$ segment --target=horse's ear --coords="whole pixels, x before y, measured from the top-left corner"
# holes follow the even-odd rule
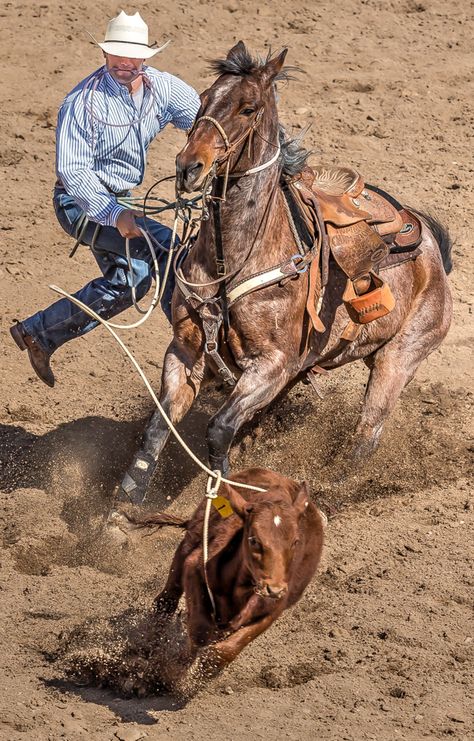
[[[252,505],[233,487],[227,484],[222,484],[220,492],[222,495],[228,499],[235,513],[244,520],[252,508]]]
[[[308,484],[305,480],[300,485],[297,493],[293,501],[293,505],[299,516],[304,513],[309,505],[310,499],[310,492]]]
[[[244,43],[241,39],[235,46],[230,49],[227,55],[227,59],[229,60],[230,59],[236,55],[241,54],[246,52],[246,48]]]
[[[275,78],[280,72],[283,66],[286,56],[288,52],[288,48],[284,48],[280,54],[276,56],[271,58],[265,65],[262,69],[262,76],[266,83],[269,84],[273,82]]]

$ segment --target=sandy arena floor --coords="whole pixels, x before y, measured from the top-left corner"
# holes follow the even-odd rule
[[[351,165],[404,202],[435,212],[450,229],[455,243],[451,283],[455,304],[453,326],[443,346],[424,363],[390,419],[379,451],[362,473],[343,486],[334,482],[360,406],[367,370],[361,365],[342,370],[325,379],[325,400],[317,400],[306,387],[299,387],[234,448],[234,466],[261,464],[310,481],[316,501],[331,514],[322,568],[300,603],[248,649],[232,667],[185,706],[167,696],[123,697],[115,689],[73,685],[66,674],[69,651],[78,635],[90,634],[89,651],[110,661],[120,655],[119,627],[144,617],[165,576],[178,535],[164,531],[149,537],[134,536],[125,551],[103,540],[99,531],[114,487],[129,462],[152,406],[139,379],[102,328],[60,350],[53,360],[58,385],[51,391],[38,381],[6,332],[13,318],[23,318],[53,300],[49,282],[73,291],[96,274],[95,262],[84,248],[68,260],[71,244],[55,221],[50,196],[54,181],[54,132],[56,111],[67,90],[102,62],[100,53],[88,40],[84,28],[99,35],[118,6],[115,2],[13,2],[0,3],[3,51],[0,163],[3,191],[0,242],[2,396],[0,403],[0,739],[7,741],[179,739],[234,741],[253,739],[417,741],[421,738],[466,740],[474,738],[473,510],[469,462],[472,451],[472,344],[473,105],[472,3],[465,0],[358,0],[283,3],[236,0],[138,4],[155,37],[174,40],[157,62],[202,90],[208,85],[207,59],[223,55],[241,37],[254,52],[289,45],[288,62],[304,69],[298,81],[280,89],[281,118],[290,128],[312,123],[306,140],[316,161]],[[189,513],[203,494],[203,478],[172,443],[163,458],[150,501],[167,491],[177,511]],[[158,311],[143,329],[127,338],[156,388],[169,332]],[[183,134],[169,129],[152,145],[146,183],[173,171],[174,156],[184,141]],[[213,397],[205,397],[183,426],[187,439],[204,456],[203,434]]]

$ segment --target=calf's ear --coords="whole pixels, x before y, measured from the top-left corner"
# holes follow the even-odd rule
[[[300,485],[300,487],[294,500],[293,505],[296,511],[299,515],[303,514],[306,510],[309,504],[310,500],[310,492],[308,484],[305,480]]]
[[[221,494],[228,499],[235,513],[244,520],[253,507],[235,488],[227,484],[223,484],[220,491]]]

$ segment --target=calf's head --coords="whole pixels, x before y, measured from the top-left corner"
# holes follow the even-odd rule
[[[254,582],[256,593],[266,598],[282,599],[287,593],[291,566],[294,554],[299,542],[300,528],[300,518],[304,517],[309,501],[309,491],[306,483],[296,484],[290,498],[287,491],[277,486],[270,487],[260,500],[248,502],[234,489],[228,486],[227,495],[235,512],[244,522],[243,543],[243,557]]]

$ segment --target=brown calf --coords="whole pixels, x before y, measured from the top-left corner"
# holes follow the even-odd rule
[[[323,516],[310,500],[307,483],[299,483],[266,469],[251,468],[232,476],[234,480],[255,485],[267,489],[264,493],[222,485],[219,493],[230,501],[234,514],[225,519],[212,507],[209,529],[209,559],[207,565],[208,580],[215,600],[216,613],[214,617],[204,578],[202,537],[205,503],[201,503],[188,522],[169,515],[157,514],[140,521],[144,525],[174,525],[186,528],[186,533],[175,554],[165,587],[155,600],[158,613],[172,615],[184,591],[187,608],[187,622],[191,657],[198,656],[200,676],[214,676],[235,658],[253,640],[270,626],[284,610],[296,603],[313,576],[320,559],[323,542]]]

